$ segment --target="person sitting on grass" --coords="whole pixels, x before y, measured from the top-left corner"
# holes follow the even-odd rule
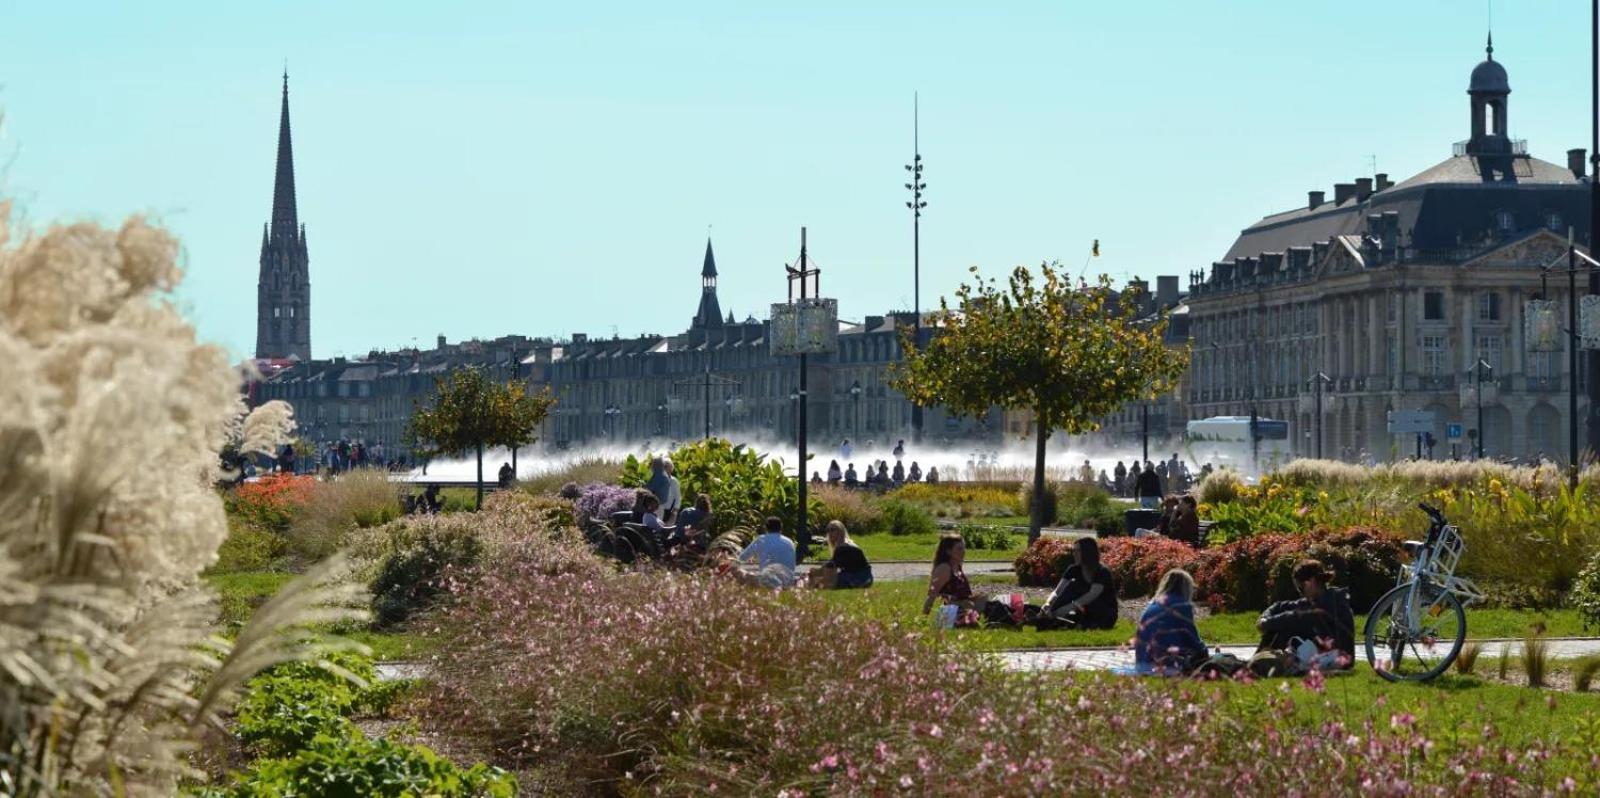
[[[1041,630],[1060,628],[1093,629],[1109,629],[1115,626],[1118,610],[1115,579],[1107,567],[1101,564],[1097,540],[1092,537],[1081,537],[1073,542],[1074,564],[1066,569],[1054,591],[1041,609],[1037,623]]]
[[[957,606],[963,610],[981,609],[986,600],[984,596],[974,593],[963,569],[965,549],[964,540],[958,535],[950,534],[942,536],[937,547],[925,602],[922,611],[924,615],[930,612],[936,600]]]
[[[927,483],[932,484],[939,484],[940,479],[937,467],[930,467],[927,473],[926,478]]]
[[[811,586],[826,589],[849,589],[870,587],[873,582],[873,573],[865,554],[849,537],[847,529],[841,521],[833,520],[827,524],[825,537],[832,550],[831,559],[808,574],[808,581]]]
[[[1158,673],[1164,675],[1179,675],[1187,673],[1208,657],[1207,649],[1195,626],[1193,600],[1195,585],[1193,577],[1183,569],[1171,569],[1163,576],[1152,599],[1145,608],[1139,620],[1135,640],[1135,660],[1137,670],[1142,673]]]
[[[859,478],[853,463],[850,462],[844,474],[844,485],[854,487],[859,484]]]
[[[765,522],[765,532],[757,537],[741,552],[739,559],[742,566],[729,571],[736,580],[743,584],[776,589],[791,586],[795,583],[796,549],[794,542],[782,534],[782,521],[776,517],[768,517]]]
[[[843,474],[837,460],[832,460],[828,470],[827,480],[829,484],[835,484],[843,481]]]
[[[1354,617],[1347,589],[1329,587],[1333,574],[1319,560],[1307,559],[1297,563],[1291,577],[1303,598],[1275,602],[1262,613],[1256,625],[1262,636],[1258,651],[1293,650],[1295,638],[1315,643],[1320,650],[1325,652],[1338,651],[1344,668],[1354,661],[1355,644],[1354,631]]]

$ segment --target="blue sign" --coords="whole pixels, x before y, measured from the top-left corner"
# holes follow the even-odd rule
[[[1463,436],[1463,425],[1460,423],[1449,423],[1447,426],[1447,439],[1451,442],[1460,442]]]

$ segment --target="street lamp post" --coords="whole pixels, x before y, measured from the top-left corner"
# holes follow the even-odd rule
[[[1482,394],[1482,384],[1485,378],[1485,370],[1492,374],[1493,368],[1481,356],[1472,368],[1475,395],[1477,432],[1476,439],[1476,455],[1479,460],[1484,459],[1484,443],[1485,436]]]
[[[1319,371],[1308,381],[1314,383],[1314,415],[1313,419],[1315,430],[1315,441],[1314,450],[1316,459],[1323,459],[1323,435],[1322,431],[1323,417],[1323,396],[1324,386],[1332,381],[1330,377],[1321,371]]]
[[[911,173],[912,182],[904,185],[912,193],[913,199],[905,205],[913,211],[913,262],[914,284],[913,298],[914,324],[914,341],[919,350],[922,345],[922,320],[920,312],[920,216],[927,203],[922,200],[922,192],[927,186],[922,180],[923,165],[920,158],[918,99],[914,92],[914,162],[904,168]],[[920,443],[923,423],[923,409],[920,404],[912,403],[913,443]]]
[[[849,393],[852,397],[853,409],[853,416],[852,433],[859,441],[860,431],[860,401],[863,390],[859,381],[853,381],[849,389]]]
[[[668,406],[667,401],[663,400],[657,404],[656,409],[659,415],[657,429],[657,435],[667,435],[666,430],[668,418]]]
[[[1141,401],[1141,417],[1142,461],[1149,462],[1149,400],[1145,399]]]
[[[1595,242],[1600,234],[1600,0],[1593,0],[1591,10],[1591,127],[1592,135],[1590,185],[1590,255],[1596,254]],[[1600,349],[1588,352],[1587,396],[1589,401],[1588,410],[1587,444],[1591,453],[1600,453]],[[1600,270],[1591,270],[1589,274],[1588,290],[1591,295],[1600,294]],[[1575,381],[1577,376],[1575,368],[1570,378]],[[1575,428],[1576,420],[1575,413],[1570,422]],[[1575,459],[1572,467],[1578,468]]]

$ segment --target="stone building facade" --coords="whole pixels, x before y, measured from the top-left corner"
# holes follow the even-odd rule
[[[1191,417],[1250,414],[1291,421],[1298,454],[1314,454],[1319,425],[1325,457],[1383,460],[1415,454],[1415,435],[1390,436],[1386,424],[1389,410],[1426,410],[1435,413],[1436,458],[1450,456],[1445,425],[1455,422],[1476,431],[1480,384],[1485,454],[1493,457],[1566,459],[1568,418],[1568,352],[1529,352],[1524,335],[1524,304],[1543,295],[1566,307],[1566,274],[1541,269],[1554,261],[1564,266],[1569,230],[1581,250],[1589,245],[1589,186],[1584,150],[1570,150],[1565,167],[1534,158],[1508,132],[1509,81],[1491,46],[1469,81],[1470,138],[1455,145],[1451,158],[1396,184],[1382,174],[1336,185],[1331,202],[1322,191],[1311,191],[1303,207],[1267,217],[1244,230],[1223,259],[1191,275],[1186,309],[1194,354],[1184,402]],[[1317,374],[1325,375],[1320,426],[1314,414]],[[1464,437],[1457,452],[1466,457],[1471,437]],[[1587,409],[1580,399],[1579,424]]]

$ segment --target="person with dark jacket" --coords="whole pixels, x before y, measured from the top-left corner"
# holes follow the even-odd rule
[[[1038,624],[1041,629],[1064,627],[1086,629],[1109,629],[1115,626],[1118,609],[1115,580],[1108,568],[1101,564],[1097,541],[1092,537],[1080,537],[1073,544],[1074,564],[1067,568],[1057,586],[1038,614]]]
[[[1163,494],[1162,480],[1150,462],[1146,461],[1142,470],[1138,473],[1135,483],[1135,493],[1142,507],[1154,509],[1160,506]]]
[[[1257,627],[1262,633],[1259,651],[1290,649],[1294,638],[1314,642],[1322,650],[1337,649],[1350,663],[1355,661],[1354,617],[1347,589],[1329,587],[1332,574],[1320,561],[1308,559],[1300,561],[1291,575],[1303,598],[1276,602],[1269,606],[1258,619]]]
[[[645,486],[660,502],[664,503],[668,502],[671,483],[671,479],[668,473],[665,460],[660,457],[653,457],[649,464],[651,475]]]
[[[1196,547],[1201,546],[1199,521],[1197,513],[1198,509],[1196,499],[1191,495],[1184,495],[1179,500],[1177,511],[1169,523],[1168,536],[1174,539]]]
[[[839,589],[869,588],[873,583],[873,574],[870,564],[863,551],[849,538],[847,529],[841,521],[833,520],[827,524],[825,536],[832,550],[831,558],[821,567],[826,571],[831,571],[834,576],[831,587]]]

